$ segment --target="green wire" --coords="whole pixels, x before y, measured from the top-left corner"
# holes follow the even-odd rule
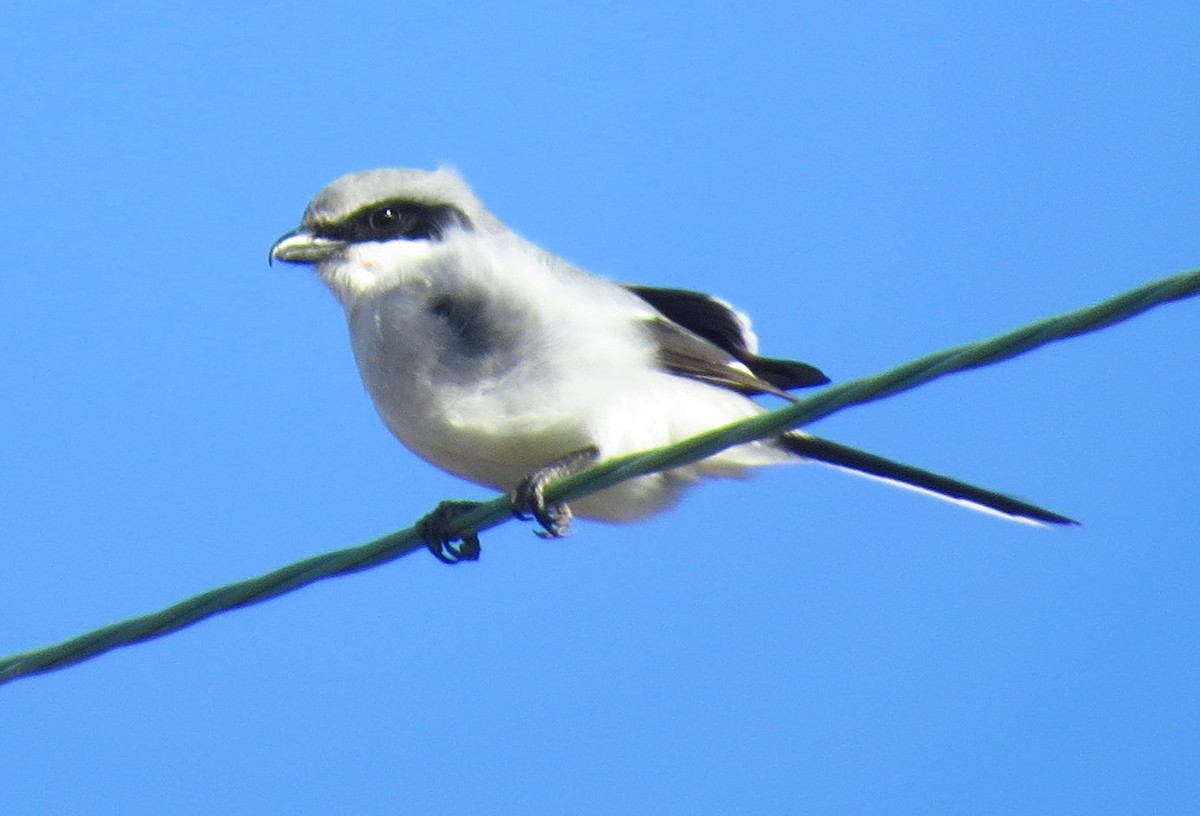
[[[881,373],[831,386],[794,404],[662,448],[607,461],[547,486],[546,495],[549,500],[567,500],[590,494],[630,478],[698,461],[728,447],[779,434],[849,407],[897,394],[945,375],[1002,361],[1055,341],[1103,329],[1157,306],[1200,294],[1200,269],[1150,283],[1094,305],[1043,320],[993,338],[941,351]],[[367,569],[398,558],[425,546],[415,529],[410,527],[361,545],[313,556],[257,577],[216,588],[156,612],[111,624],[58,644],[0,658],[0,683],[73,665],[113,649],[160,637],[223,612],[264,601],[323,579]],[[476,506],[455,519],[447,528],[452,535],[491,528],[511,518],[506,496]]]

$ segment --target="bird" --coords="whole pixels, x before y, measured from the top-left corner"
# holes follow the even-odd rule
[[[910,487],[1012,518],[1047,525],[1075,525],[1075,520],[1019,499],[797,430],[729,448],[691,464],[633,478],[565,504],[544,499],[546,483],[601,461],[673,443],[768,410],[756,398],[769,395],[795,401],[792,390],[830,382],[820,368],[798,361],[760,356],[749,318],[723,299],[690,290],[621,283],[580,268],[517,234],[491,213],[455,169],[384,168],[354,172],[332,181],[310,200],[297,227],[274,242],[268,259],[312,267],[344,308],[357,369],[381,419],[394,436],[420,458],[462,479],[507,492],[514,515],[537,520],[541,536],[564,536],[573,516],[609,522],[635,522],[672,508],[693,484],[712,477],[741,478],[760,466],[813,461]],[[431,552],[447,564],[480,557],[477,533],[450,537],[444,529],[465,503],[445,502],[417,526]]]

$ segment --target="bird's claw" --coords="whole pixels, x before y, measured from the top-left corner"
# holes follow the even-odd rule
[[[593,445],[569,454],[540,468],[522,479],[509,494],[509,505],[514,516],[522,520],[535,519],[542,528],[534,532],[542,538],[561,538],[568,533],[573,514],[566,502],[547,502],[544,495],[545,488],[550,481],[577,472],[593,463],[599,457],[599,450]]]
[[[568,533],[572,515],[569,506],[563,502],[546,502],[544,495],[544,487],[551,477],[538,472],[523,479],[509,495],[510,509],[515,517],[522,520],[536,520],[542,529],[534,531],[539,536],[545,538],[561,538]]]
[[[435,557],[444,563],[453,565],[465,561],[474,561],[479,559],[481,550],[478,534],[474,531],[451,535],[447,529],[450,523],[463,513],[475,508],[480,503],[469,501],[443,501],[430,513],[417,522],[416,528],[426,546]],[[456,538],[461,542],[457,545],[452,543]]]

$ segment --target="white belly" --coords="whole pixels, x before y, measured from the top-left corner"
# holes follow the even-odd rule
[[[438,467],[479,484],[507,491],[531,472],[570,453],[594,444],[607,459],[672,443],[762,411],[758,405],[739,394],[654,369],[651,349],[635,332],[592,330],[600,334],[586,335],[587,327],[563,324],[560,332],[541,323],[527,338],[516,338],[512,355],[497,354],[492,358],[445,355],[451,339],[438,335],[446,326],[429,315],[423,291],[407,293],[397,288],[372,300],[359,301],[349,315],[353,347],[362,378],[384,423],[409,449]],[[684,487],[705,476],[740,476],[749,467],[785,460],[773,446],[757,444],[736,448],[685,468],[635,479],[572,503],[577,515],[613,521],[633,520],[672,506]],[[597,344],[595,336],[610,337],[608,344]]]

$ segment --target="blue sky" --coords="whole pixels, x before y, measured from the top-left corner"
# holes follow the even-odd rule
[[[751,313],[766,352],[815,362],[837,379],[861,376],[1200,265],[1196,12],[1193,3],[734,4],[495,7],[292,2],[218,11],[203,4],[17,4],[0,32],[0,177],[6,272],[0,307],[0,518],[6,530],[0,585],[0,653],[40,646],[303,557],[407,526],[443,498],[489,495],[426,466],[389,438],[357,381],[339,308],[306,269],[266,265],[267,250],[329,179],[364,167],[457,165],[494,212],[528,237],[592,270],[626,280],[714,291]],[[1184,302],[1115,328],[819,422],[820,433],[1037,501],[1085,522],[1079,530],[1036,530],[812,466],[701,488],[677,512],[635,527],[581,523],[566,542],[544,542],[515,522],[485,535],[483,561],[450,570],[421,553],[60,672],[0,687],[0,811],[7,813],[726,813],[731,812],[1012,813],[1193,812],[1200,798],[1197,645],[1200,514],[1193,495],[1200,452],[1197,302]]]

